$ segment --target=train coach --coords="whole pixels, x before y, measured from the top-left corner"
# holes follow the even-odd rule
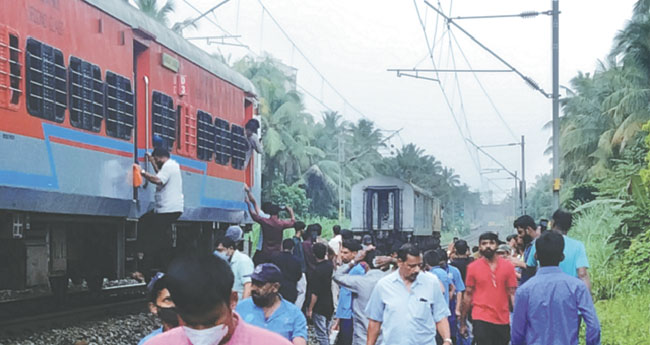
[[[376,176],[360,181],[351,188],[351,229],[355,235],[360,236],[367,234],[371,235],[379,250],[384,253],[388,253],[396,243],[415,243],[423,249],[429,249],[438,248],[440,244],[440,233],[442,225],[442,213],[440,201],[432,195],[418,186],[394,177]]]
[[[243,125],[255,115],[256,91],[251,82],[122,0],[0,0],[0,215],[0,289],[21,289],[48,285],[52,280],[100,282],[105,278],[121,278],[138,269],[138,219],[153,207],[155,186],[151,183],[134,188],[132,166],[136,162],[151,173],[152,169],[144,160],[144,153],[152,151],[155,137],[167,148],[182,170],[185,210],[173,227],[171,235],[175,247],[192,246],[209,251],[217,232],[232,224],[251,224],[244,201],[244,183],[251,185],[255,194],[259,195],[261,173],[255,157],[244,167],[246,143]]]

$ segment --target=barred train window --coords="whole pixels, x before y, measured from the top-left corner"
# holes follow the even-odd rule
[[[209,161],[212,159],[212,155],[214,151],[215,145],[215,129],[212,123],[212,117],[209,113],[199,110],[197,118],[198,118],[197,133],[197,158],[202,160]]]
[[[177,128],[176,112],[174,109],[173,99],[169,96],[154,90],[152,97],[152,111],[153,135],[157,135],[161,137],[163,141],[163,147],[170,151],[173,146],[176,137]]]
[[[27,110],[31,115],[58,122],[63,122],[67,105],[66,95],[67,83],[63,55],[61,51],[31,38],[27,40],[26,69],[26,78]]]
[[[105,102],[106,110],[105,114],[106,122],[106,133],[110,136],[127,140],[131,140],[132,130],[134,126],[134,99],[130,80],[124,77],[108,71],[106,73],[106,83]]]
[[[248,149],[248,144],[247,140],[245,136],[244,128],[234,124],[232,124],[231,129],[232,151],[232,167],[239,170],[242,170],[246,167],[244,167],[246,152]]]
[[[72,56],[70,60],[68,73],[69,75],[69,84],[70,124],[75,127],[99,133],[104,115],[104,85],[100,67]]]
[[[219,118],[215,118],[215,135],[215,159],[216,163],[223,165],[227,165],[230,161],[231,153],[231,141],[230,126],[228,122],[224,120]]]
[[[10,56],[9,60],[10,64],[10,83],[11,97],[10,101],[12,105],[17,105],[22,91],[20,88],[21,73],[22,67],[20,63],[20,57],[21,53],[19,46],[19,41],[18,37],[12,34],[9,34],[9,44]]]

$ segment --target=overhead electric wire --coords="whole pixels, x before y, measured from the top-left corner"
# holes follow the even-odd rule
[[[480,161],[476,161],[474,156],[472,155],[472,151],[466,140],[465,136],[459,122],[452,105],[442,84],[443,83],[438,83],[439,86],[446,104],[451,114],[458,131],[462,138],[465,146],[479,174],[481,170]],[[416,1],[417,0],[413,0],[413,1],[419,21],[423,31],[434,69],[437,68],[433,54],[432,48],[429,40],[427,31],[418,7]],[[436,71],[437,79],[440,80],[439,72],[438,74]]]
[[[264,11],[268,14],[269,18],[273,21],[285,37],[292,45],[299,54],[303,56],[306,61],[312,68],[333,91],[353,110],[364,118],[370,121],[370,118],[349,102],[345,96],[332,85],[332,84],[320,71],[297,45],[266,7],[264,5],[261,0],[257,0],[260,5]]]
[[[307,95],[312,98],[330,112],[334,109],[325,104],[325,102],[301,85],[296,82],[296,86]],[[207,16],[203,18],[227,35],[235,36],[221,26],[214,20]],[[334,90],[341,98],[345,105],[350,106],[354,111],[358,113],[364,118],[369,119],[366,115],[362,113],[357,109],[344,97],[336,90]],[[234,37],[235,41],[247,49],[247,51],[256,57],[261,56],[248,46],[243,43],[238,37]],[[183,0],[183,2],[196,12],[202,14],[203,12],[192,4],[187,0]],[[325,81],[330,85],[329,83],[315,67],[308,60],[308,62]],[[271,18],[271,14],[263,6],[262,11],[267,13]],[[293,49],[298,50],[300,49],[291,41]],[[306,58],[301,51],[301,55]],[[214,17],[214,12],[212,14]],[[332,89],[335,89],[331,86]]]
[[[491,96],[487,92],[483,84],[480,80],[476,72],[472,72],[473,75],[480,88],[488,100],[491,106],[495,112],[497,116],[504,125],[509,132],[513,139],[518,140],[518,139],[514,132],[507,122],[503,117],[501,113],[496,106]],[[450,29],[450,35],[454,40],[454,41],[470,70],[474,70],[466,55],[464,51],[460,45],[454,32]]]

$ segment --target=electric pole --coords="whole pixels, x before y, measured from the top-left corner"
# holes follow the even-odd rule
[[[552,0],[552,70],[553,77],[552,98],[553,103],[552,108],[553,113],[552,116],[553,160],[553,208],[557,210],[560,206],[560,156],[560,134],[559,111],[559,0]]]
[[[524,215],[526,214],[526,191],[525,168],[525,138],[522,134],[521,139],[521,183],[520,190],[521,196],[520,194],[521,204],[521,214]]]

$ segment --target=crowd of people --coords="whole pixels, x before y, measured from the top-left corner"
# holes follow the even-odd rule
[[[481,234],[474,251],[465,240],[457,239],[447,248],[421,248],[412,243],[394,244],[390,253],[380,253],[375,249],[371,235],[355,239],[352,232],[336,226],[332,229],[334,236],[328,241],[322,238],[321,224],[307,224],[296,220],[291,208],[265,203],[259,208],[251,193],[247,190],[250,215],[261,227],[259,246],[253,258],[242,252],[243,230],[237,226],[230,226],[215,243],[213,255],[205,256],[195,253],[181,255],[172,261],[166,272],[154,275],[149,284],[151,312],[159,317],[162,325],[140,342],[147,345],[166,344],[283,344],[306,345],[309,341],[307,324],[311,324],[317,345],[433,344],[525,345],[577,345],[581,326],[585,326],[584,337],[587,345],[600,344],[600,327],[591,296],[587,260],[584,245],[568,236],[572,218],[571,213],[561,210],[554,212],[549,230],[546,221],[535,222],[529,215],[515,219],[513,234],[502,240],[492,231]],[[295,229],[293,237],[285,238],[285,229]],[[281,217],[283,211],[287,212],[288,218]]]

